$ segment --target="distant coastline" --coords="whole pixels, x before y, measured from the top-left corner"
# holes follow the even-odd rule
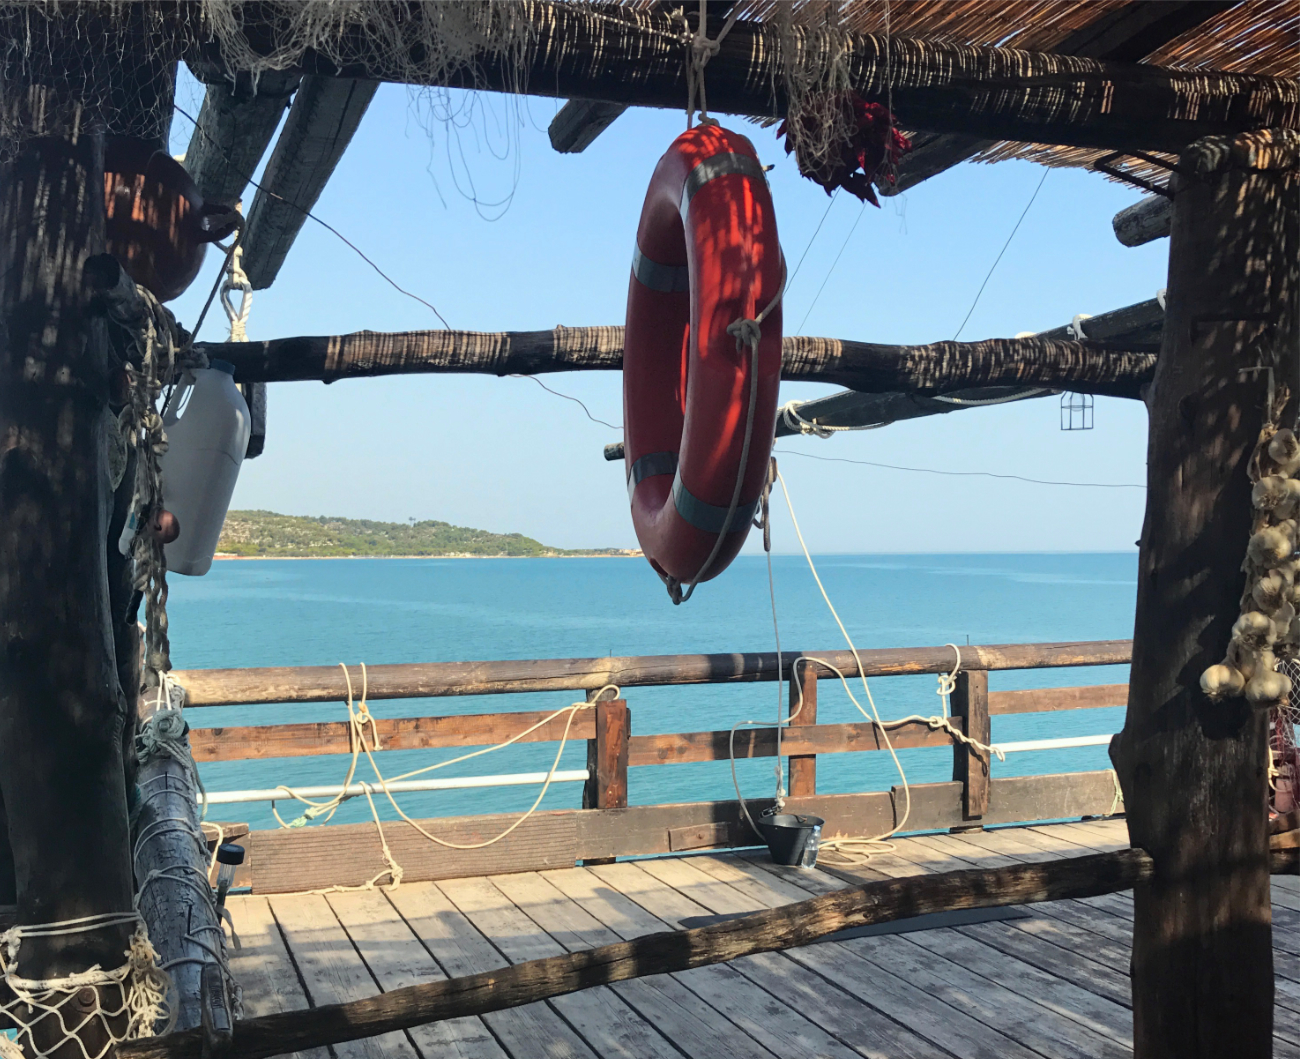
[[[519,533],[502,534],[431,520],[396,523],[336,517],[303,517],[258,510],[228,512],[217,548],[217,559],[415,558],[536,558],[641,557],[640,549],[562,549],[552,547]]]

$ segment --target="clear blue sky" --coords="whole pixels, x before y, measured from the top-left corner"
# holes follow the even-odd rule
[[[581,155],[556,155],[544,132],[558,102],[455,93],[439,101],[383,85],[316,209],[401,284],[435,304],[453,327],[482,331],[622,323],[634,235],[645,189],[657,159],[685,125],[680,112],[630,110]],[[266,454],[244,465],[233,506],[397,521],[434,518],[501,532],[518,531],[559,547],[635,546],[621,466],[603,461],[602,446],[620,436],[526,379],[441,375],[271,386]],[[830,269],[861,207],[840,195],[786,297],[786,333],[794,333],[830,273],[801,333],[891,343],[950,339],[1044,171],[1030,163],[960,166],[864,214],[833,273]],[[1140,532],[1144,492],[1139,489],[1079,489],[888,470],[779,455],[810,547],[820,552],[1131,550]],[[1053,170],[961,335],[967,340],[1041,330],[1150,298],[1165,282],[1168,239],[1130,250],[1114,240],[1110,218],[1140,194],[1084,171]],[[966,411],[823,440],[783,439],[780,450],[920,467],[1111,483],[1145,482],[1146,414],[1140,402],[1098,398],[1092,432],[1061,432],[1055,397],[998,408]],[[273,288],[255,295],[248,334],[258,338],[440,327],[430,310],[394,290],[335,236],[308,220]],[[752,139],[763,161],[777,163],[770,177],[786,258],[796,263],[828,205],[822,189],[802,179],[770,130],[723,118]],[[614,372],[544,375],[546,384],[583,399],[596,417],[621,421],[621,377]],[[171,308],[192,325],[220,258],[211,252],[203,275]],[[187,78],[178,91],[177,104],[196,116],[202,89]],[[782,401],[834,392],[823,385],[783,384]],[[775,549],[792,552],[797,545],[782,513],[774,526]],[[173,151],[184,152],[191,124],[178,114],[173,125]],[[224,339],[225,318],[214,308],[201,338]]]

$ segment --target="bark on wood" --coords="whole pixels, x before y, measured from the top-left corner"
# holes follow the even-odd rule
[[[865,394],[850,390],[798,404],[795,409],[802,418],[829,427],[887,424],[930,415],[943,414],[980,407],[982,402],[1009,399],[1019,393],[1029,399],[1050,394],[1027,392],[1022,388],[986,387],[966,390],[952,390],[943,395],[944,399],[911,393],[879,393]],[[1164,314],[1156,299],[1089,318],[1086,322],[1086,333],[1090,339],[1113,344],[1129,344],[1134,348],[1155,346],[1159,343]],[[776,437],[790,436],[801,432],[782,416],[777,421]],[[1034,336],[1046,339],[1066,339],[1072,337],[1064,326]],[[615,458],[623,459],[620,450]]]
[[[988,673],[976,670],[966,670],[958,674],[957,683],[951,698],[952,716],[964,721],[964,730],[969,737],[987,745],[991,740],[989,712]],[[988,751],[978,751],[966,744],[953,742],[954,762],[953,779],[963,784],[963,808],[966,819],[978,819],[987,812],[989,804],[990,757]]]
[[[1192,177],[1176,178],[1165,339],[1150,402],[1148,498],[1141,545],[1134,649],[1127,719],[1110,752],[1124,787],[1132,839],[1152,853],[1158,876],[1136,888],[1133,962],[1135,1054],[1140,1059],[1270,1055],[1273,997],[1267,831],[1266,714],[1237,698],[1214,704],[1199,690],[1200,673],[1224,655],[1244,584],[1239,564],[1250,532],[1251,506],[1247,466],[1264,417],[1268,380],[1264,373],[1241,374],[1241,368],[1272,363],[1286,425],[1295,420],[1300,328],[1300,201],[1295,138],[1245,138],[1196,145],[1181,158]]]
[[[1099,895],[1128,889],[1151,875],[1151,859],[1139,848],[1085,857],[992,869],[978,869],[878,881],[688,931],[669,931],[587,950],[526,962],[480,974],[400,988],[366,1000],[245,1020],[236,1025],[229,1059],[257,1059],[311,1045],[332,1044],[450,1018],[501,1010],[603,984],[733,960],[742,956],[800,946],[847,928],[948,910],[994,907]],[[197,1059],[202,1044],[198,1033],[182,1033],[123,1045],[119,1053],[125,1059]]]
[[[778,679],[778,659],[775,652],[745,653],[381,665],[368,667],[368,696],[371,700],[544,691],[594,690],[611,683],[621,687],[762,681]],[[174,676],[187,690],[187,707],[296,702],[341,702],[347,699],[346,683],[339,667],[318,666],[174,671]],[[1128,663],[1131,651],[1130,640],[1070,643],[962,646],[965,663],[983,670],[1023,669]],[[926,647],[859,651],[867,677],[948,672],[953,664],[950,647]],[[858,675],[858,664],[849,651],[825,651],[816,654],[851,677]]]
[[[103,248],[102,143],[84,135],[74,144],[60,140],[34,141],[0,169],[0,393],[0,572],[0,620],[5,646],[0,653],[0,780],[14,860],[18,923],[33,924],[130,909],[132,894],[122,742],[126,706],[120,696],[110,620],[106,552],[110,505],[106,458],[108,340],[105,323],[93,316],[81,264]],[[19,974],[40,979],[121,963],[129,930],[122,928],[33,941],[21,947]]]
[[[783,379],[838,384],[858,391],[940,393],[976,386],[1038,385],[1101,395],[1135,397],[1154,372],[1155,353],[1134,345],[1082,342],[1052,337],[938,343],[920,346],[899,346],[788,335],[783,341]],[[234,363],[239,382],[325,381],[397,374],[465,372],[503,375],[585,370],[622,370],[623,327],[599,326],[524,332],[484,333],[445,330],[389,333],[364,331],[347,335],[292,338],[238,343],[199,343],[196,347],[209,356]]]
[[[1051,49],[1054,54],[1127,62],[1140,61],[1177,37],[1232,6],[1232,1],[1185,0],[1158,4],[1130,2],[1106,11],[1092,22],[1074,31]],[[877,185],[884,194],[895,194],[908,189],[994,145],[995,141],[960,135],[922,134],[914,139],[914,150],[903,158],[896,186],[882,180]]]
[[[370,80],[318,78],[304,76],[248,214],[247,226],[243,241],[245,269],[254,290],[271,286],[306,218],[306,212],[313,208],[357,128],[378,86]],[[241,382],[257,380],[241,378]]]
[[[1121,244],[1130,247],[1142,245],[1170,234],[1172,215],[1172,199],[1161,195],[1151,195],[1132,206],[1126,208],[1115,215],[1112,223],[1116,237]]]
[[[209,84],[183,162],[205,202],[232,206],[239,202],[268,145],[301,78],[297,72],[266,71],[259,76],[255,86],[249,74],[239,73],[233,84],[221,76]]]
[[[927,40],[852,34],[848,50],[847,84],[866,99],[883,95],[887,69],[894,110],[909,128],[1004,139],[1112,149],[1178,150],[1198,137],[1271,127],[1295,128],[1300,91],[1293,82],[1282,79],[1161,68]],[[455,86],[676,108],[687,98],[680,24],[659,12],[629,13],[621,17],[560,4],[533,4],[533,35],[523,55],[483,56],[461,68],[437,74],[438,82]],[[739,20],[708,65],[708,99],[713,112],[768,117],[782,116],[786,103],[775,64],[781,52],[781,26]],[[337,42],[341,53],[368,57],[340,68],[313,53],[303,57],[307,73],[389,81],[410,78],[414,58],[395,47],[391,64],[346,28]],[[408,8],[394,22],[414,50],[423,38],[419,9]],[[244,20],[250,46],[257,50],[264,30],[251,10]],[[791,46],[810,50],[817,45],[801,30]]]
[[[817,721],[817,673],[813,667],[798,667],[789,677],[789,707],[790,727],[816,726]],[[791,797],[808,797],[816,794],[816,756],[789,752],[788,743],[783,749],[790,753],[788,771],[788,792]]]

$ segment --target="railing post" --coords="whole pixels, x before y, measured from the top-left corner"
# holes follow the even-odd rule
[[[789,684],[789,709],[792,726],[815,725],[817,714],[817,674],[814,664],[806,664],[797,671],[792,666]],[[788,792],[790,797],[810,797],[816,795],[816,755],[789,756],[789,769]],[[803,705],[800,709],[800,687],[802,683]]]
[[[584,809],[626,809],[628,802],[627,772],[628,768],[628,740],[630,732],[630,712],[624,699],[597,701],[595,708],[595,738],[588,740],[588,778],[584,787],[582,804]],[[581,863],[586,866],[614,863],[615,857],[585,858]],[[588,692],[589,701],[598,692]]]
[[[964,719],[966,736],[987,745],[991,740],[991,728],[988,707],[988,673],[980,670],[965,670],[958,674],[956,686],[951,697],[952,715]],[[989,780],[990,760],[987,752],[977,751],[963,743],[955,743],[953,779],[963,784],[963,816],[969,820],[979,819],[987,812],[989,803]]]

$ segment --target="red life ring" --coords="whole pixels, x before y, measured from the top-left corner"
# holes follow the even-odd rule
[[[775,430],[782,346],[780,295],[784,271],[773,206],[761,164],[748,139],[714,125],[700,125],[679,136],[658,163],[643,206],[629,287],[623,367],[626,472],[634,526],[644,554],[670,587],[715,578],[732,561],[745,540],[762,493]],[[738,337],[739,321],[762,320],[757,354]],[[738,478],[740,495],[732,512]]]

